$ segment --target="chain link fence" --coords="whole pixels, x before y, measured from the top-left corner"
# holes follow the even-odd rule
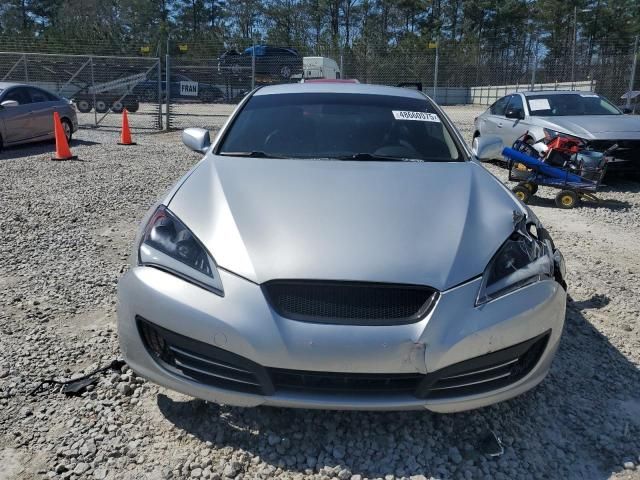
[[[246,44],[243,48],[231,49],[220,44],[196,44],[191,52],[189,44],[174,44],[170,54],[157,57],[142,56],[68,55],[14,52],[0,53],[0,80],[32,83],[72,99],[78,109],[81,126],[119,126],[119,112],[126,107],[130,113],[132,128],[161,129],[179,129],[191,126],[218,129],[245,94],[257,86],[307,81],[319,78],[352,79],[365,83],[419,87],[443,106],[465,135],[470,139],[474,118],[499,98],[514,92],[530,90],[585,90],[599,93],[618,105],[624,105],[623,94],[638,87],[639,75],[634,76],[634,47],[605,49],[597,53],[585,51],[535,55],[531,49],[499,46],[486,41],[480,46],[458,45],[454,42],[433,42],[417,45],[372,45],[358,41],[349,48],[280,47]]]
[[[125,107],[130,112],[129,121],[132,128],[158,130],[162,128],[161,107],[161,93],[159,79],[161,69],[160,60],[155,58],[112,56],[75,55],[0,52],[0,81],[32,84],[43,88],[73,101],[78,112],[78,120],[81,127],[118,127],[120,123],[120,114]]]

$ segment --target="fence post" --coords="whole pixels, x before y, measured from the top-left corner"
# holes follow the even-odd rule
[[[165,131],[168,131],[170,127],[170,56],[167,51],[165,62],[165,110]]]
[[[436,39],[435,58],[434,78],[433,97],[433,101],[437,103],[436,96],[436,91],[438,82],[438,78],[439,56],[439,42],[440,38],[439,37]]]
[[[161,130],[163,129],[162,112],[162,90],[161,67],[161,58],[160,55],[157,59],[157,79],[158,95],[157,99],[158,105],[158,129]]]
[[[93,56],[90,56],[90,65],[91,75],[92,95],[92,99],[94,115],[94,125],[97,129],[98,124],[96,107],[96,103],[95,82],[94,71]]]
[[[251,75],[251,89],[253,90],[255,87],[255,42],[252,34],[252,48]]]
[[[25,83],[28,83],[29,81],[28,76],[28,72],[27,59],[26,54],[23,54],[24,71],[25,79]]]
[[[636,35],[634,45],[633,56],[634,54],[632,65],[632,69],[630,77],[629,90],[628,88],[629,93],[626,100],[626,108],[630,108],[631,104],[631,93],[630,93],[633,89],[635,81],[635,75],[637,66],[638,48],[638,42],[640,36]]]
[[[534,91],[535,89],[535,77],[537,66],[537,56],[534,55],[533,68],[532,67],[531,86],[531,90]]]

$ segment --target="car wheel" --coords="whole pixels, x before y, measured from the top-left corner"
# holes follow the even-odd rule
[[[111,111],[115,113],[120,113],[124,110],[124,106],[122,102],[118,101],[115,101],[111,106]]]
[[[78,111],[82,113],[88,113],[92,110],[92,106],[90,102],[87,100],[81,99],[83,100],[79,100],[76,104]]]
[[[68,143],[72,140],[73,132],[72,125],[70,121],[68,119],[64,118],[61,122],[63,129],[64,133]]]
[[[556,195],[555,200],[556,205],[560,208],[565,209],[569,209],[574,208],[577,204],[578,200],[578,196],[575,191],[566,190],[562,190]]]
[[[241,68],[239,64],[236,63],[231,66],[231,71],[233,75],[238,75],[240,72]]]
[[[289,79],[291,76],[291,70],[290,66],[284,65],[286,66],[282,66],[280,70],[280,76],[285,79]]]
[[[531,197],[531,193],[528,188],[524,186],[519,184],[512,189],[512,191],[515,195],[521,202],[527,204]]]
[[[109,107],[107,103],[103,100],[96,100],[95,106],[95,110],[99,113],[106,113],[109,109]]]

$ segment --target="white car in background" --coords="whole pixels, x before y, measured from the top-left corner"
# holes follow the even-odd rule
[[[472,150],[476,153],[479,137],[496,136],[500,138],[504,146],[511,146],[515,140],[524,135],[532,143],[557,136],[575,137],[583,141],[586,147],[598,151],[605,151],[614,144],[618,145],[608,167],[609,171],[620,170],[640,172],[640,117],[623,114],[621,110],[603,97],[592,92],[576,91],[530,91],[510,94],[499,99],[475,120]]]

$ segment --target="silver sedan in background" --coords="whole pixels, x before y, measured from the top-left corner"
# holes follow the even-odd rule
[[[574,137],[580,140],[586,147],[599,151],[605,151],[614,145],[618,146],[608,164],[609,171],[622,170],[640,172],[640,116],[626,115],[605,98],[592,92],[578,91],[530,91],[511,94],[499,99],[483,113],[475,119],[473,150],[477,151],[477,142],[481,137],[499,136],[505,146],[511,146],[515,140],[524,135],[533,143],[545,139],[550,140],[557,136]]]
[[[54,138],[54,128],[53,113],[57,111],[60,116],[64,132],[68,140],[71,140],[73,134],[78,128],[78,122],[75,109],[69,101],[43,89],[35,86],[13,83],[0,82],[0,148],[8,146],[34,142]]]
[[[511,398],[537,385],[547,374],[563,330],[566,297],[563,258],[534,214],[473,158],[444,112],[421,92],[400,88],[356,84],[306,83],[259,88],[243,100],[211,146],[207,130],[186,129],[184,143],[206,156],[146,215],[134,247],[130,270],[119,280],[118,332],[123,355],[133,371],[157,383],[192,396],[230,405],[349,409],[425,409],[447,412],[476,408]]]

